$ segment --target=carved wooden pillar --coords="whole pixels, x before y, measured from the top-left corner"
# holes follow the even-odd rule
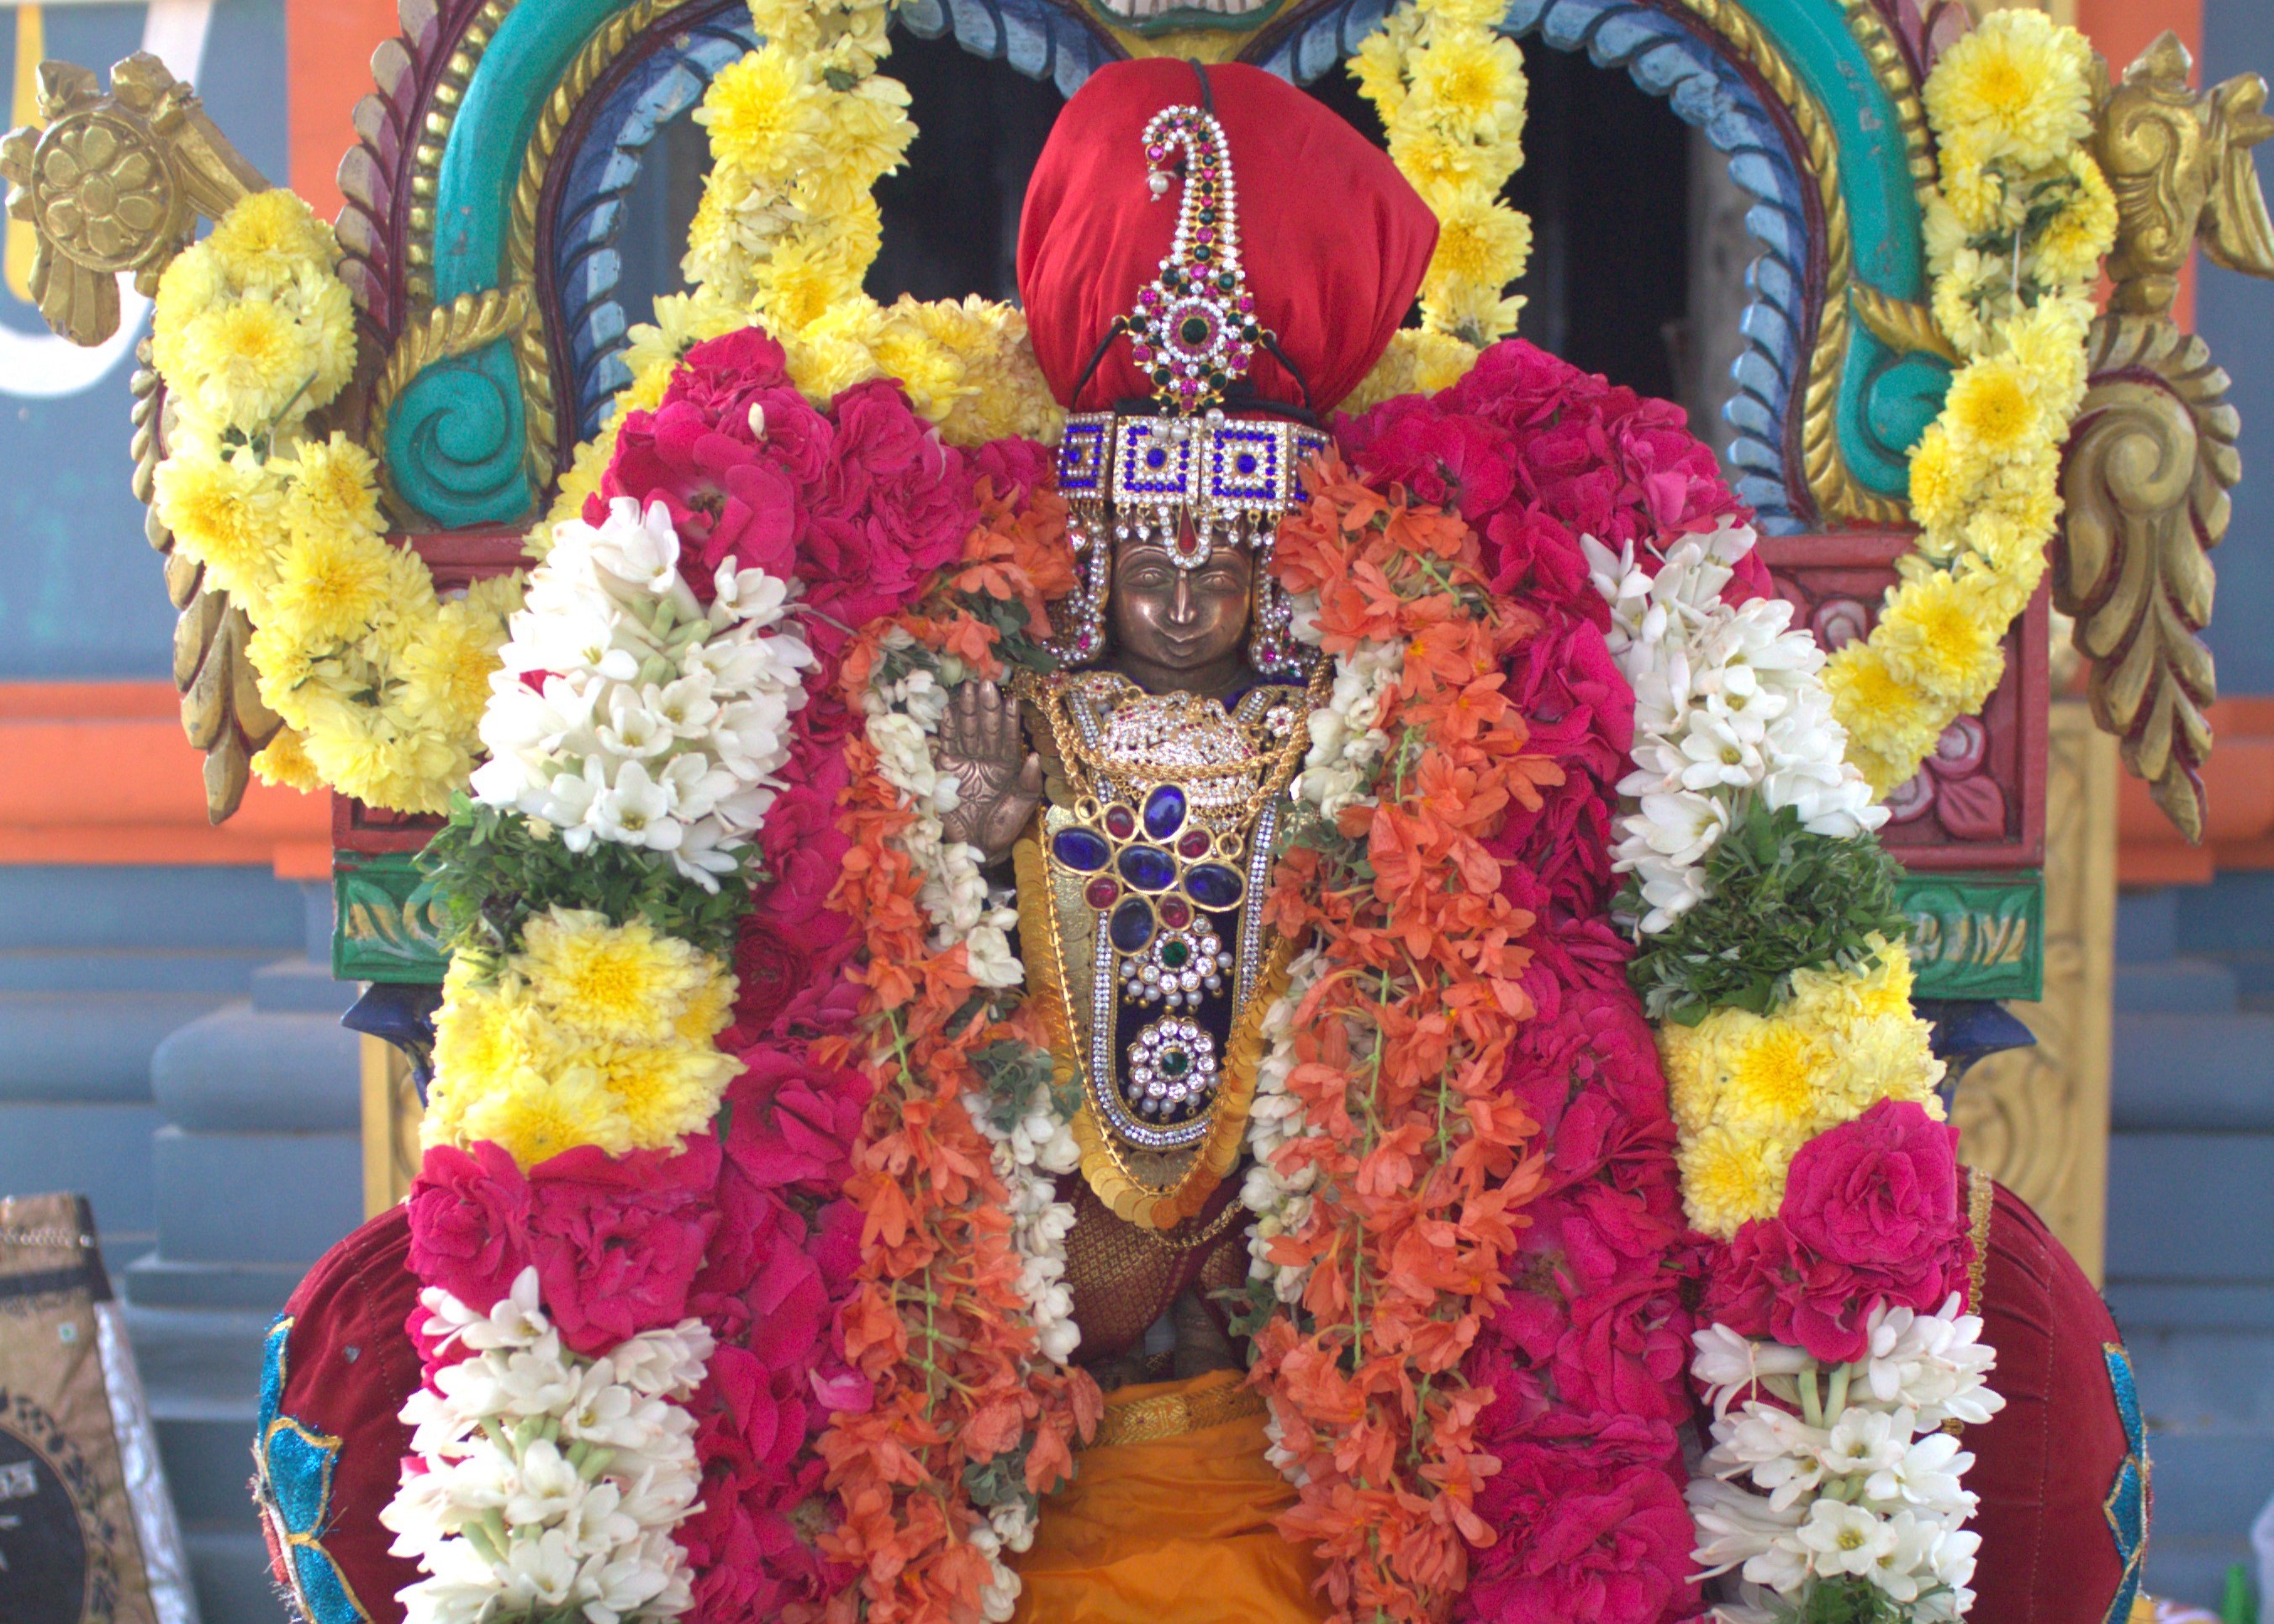
[[[419,1124],[423,1109],[408,1059],[399,1048],[378,1037],[365,1034],[361,1039],[364,1204],[365,1217],[374,1216],[405,1199],[420,1162]]]
[[[2034,1207],[2097,1284],[2102,1276],[2109,1119],[2114,952],[2117,750],[2114,741],[2097,730],[2083,701],[2062,701],[2052,705],[2046,801],[2044,997],[2009,1005],[2037,1037],[2037,1047],[1997,1055],[1973,1066],[1958,1092],[1955,1112],[1964,1159],[2007,1185]]]

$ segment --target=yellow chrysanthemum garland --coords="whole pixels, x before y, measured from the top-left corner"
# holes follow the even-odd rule
[[[1935,320],[1963,357],[1943,410],[1910,455],[1910,500],[1921,532],[1870,638],[1835,653],[1825,673],[1837,716],[1849,732],[1850,757],[1881,795],[1907,781],[1953,719],[1978,710],[2001,678],[2005,630],[2037,590],[2059,514],[2059,450],[2082,399],[2093,278],[2113,240],[2116,209],[2107,184],[2083,146],[2093,126],[2092,51],[2082,35],[2033,10],[1997,11],[1946,50],[1924,86],[1925,109],[1940,147],[1940,185],[1930,195],[1925,235]]]
[[[578,510],[606,468],[622,414],[657,404],[678,361],[691,344],[758,321],[785,347],[791,378],[818,405],[849,386],[882,376],[900,380],[915,410],[954,445],[975,446],[1009,434],[1052,439],[1061,416],[1028,345],[1025,319],[1014,306],[979,298],[878,304],[862,287],[881,241],[875,183],[900,167],[915,133],[904,86],[875,71],[890,47],[885,29],[892,0],[759,0],[751,13],[765,44],[718,74],[695,116],[708,132],[712,160],[682,266],[696,291],[658,299],[654,322],[634,327],[626,358],[634,380],[617,397],[609,425],[577,452],[545,527]]]
[[[1854,1119],[1884,1098],[1917,1102],[1939,1119],[1944,1113],[1934,1091],[1946,1068],[1930,1051],[1931,1026],[1912,1011],[1912,966],[1904,947],[1874,937],[1877,965],[1863,974],[1819,969],[1795,972],[1791,997],[1766,1017],[1734,1007],[1718,1010],[1693,1026],[1661,1022],[1656,1034],[1669,1086],[1685,1207],[1693,1227],[1726,1240],[1744,1222],[1776,1214],[1793,1155],[1818,1133]]]
[[[520,948],[497,965],[463,951],[453,956],[436,1024],[435,1074],[421,1129],[425,1146],[497,1141],[526,1167],[576,1147],[591,1144],[612,1154],[682,1147],[686,1136],[705,1130],[742,1063],[717,1049],[713,1040],[730,1020],[735,982],[714,958],[638,919],[617,928],[598,913],[556,906],[527,921]]]
[[[1527,86],[1518,47],[1496,29],[1506,8],[1501,0],[1415,0],[1410,8],[1392,14],[1363,42],[1350,64],[1361,90],[1383,119],[1390,157],[1439,219],[1440,237],[1421,289],[1422,327],[1401,330],[1347,404],[1356,411],[1402,393],[1434,392],[1456,382],[1484,348],[1515,331],[1523,300],[1506,290],[1524,272],[1532,245],[1530,220],[1499,199],[1501,190],[1521,163]]]
[[[263,699],[286,726],[252,761],[262,778],[305,790],[328,786],[375,806],[409,812],[440,812],[472,768],[489,671],[519,589],[513,580],[480,583],[462,598],[439,602],[430,574],[416,554],[385,541],[373,458],[343,434],[310,438],[305,420],[336,396],[353,368],[356,349],[350,291],[333,271],[340,254],[333,234],[295,194],[277,189],[248,196],[164,272],[154,306],[152,357],[169,392],[165,455],[155,471],[154,507],[179,547],[253,622],[248,650]]]

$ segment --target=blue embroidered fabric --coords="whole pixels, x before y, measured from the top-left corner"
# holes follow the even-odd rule
[[[2128,1448],[2102,1507],[2124,1566],[2123,1575],[2104,1624],[2126,1624],[2139,1590],[2147,1540],[2150,1466],[2145,1432],[2128,1356],[2120,1342],[2104,1343],[2104,1355]]]
[[[324,1434],[281,1412],[286,1379],[289,1340],[295,1320],[281,1316],[269,1330],[264,1347],[255,1456],[255,1496],[269,1522],[275,1547],[282,1553],[292,1598],[309,1624],[371,1624],[371,1618],[321,1542],[328,1528],[333,1473],[342,1445],[338,1438]]]

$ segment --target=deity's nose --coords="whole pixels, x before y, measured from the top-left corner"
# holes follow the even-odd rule
[[[1193,604],[1191,571],[1178,569],[1170,611],[1171,623],[1182,625],[1192,621]]]

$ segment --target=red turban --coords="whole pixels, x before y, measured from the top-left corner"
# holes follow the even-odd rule
[[[1322,414],[1347,396],[1376,362],[1412,303],[1435,244],[1436,219],[1386,155],[1326,107],[1275,75],[1243,64],[1206,69],[1215,113],[1228,140],[1246,277],[1259,319],[1308,384],[1311,405]],[[1156,58],[1113,63],[1095,72],[1063,110],[1035,166],[1025,199],[1019,251],[1019,283],[1037,357],[1058,402],[1071,409],[1098,410],[1153,392],[1122,340],[1113,343],[1076,402],[1072,395],[1116,317],[1127,313],[1169,250],[1177,218],[1177,193],[1157,200],[1149,191],[1143,132],[1153,116],[1168,106],[1204,104],[1199,71],[1189,62]],[[1271,356],[1257,353],[1248,380],[1257,395],[1299,406],[1304,392]]]

